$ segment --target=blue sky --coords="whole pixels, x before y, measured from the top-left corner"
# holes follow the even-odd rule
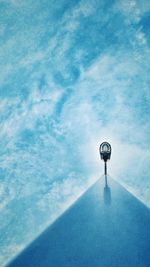
[[[1,67],[0,84],[0,154],[0,227],[1,265],[22,249],[73,202],[85,189],[103,174],[103,164],[99,158],[98,148],[100,143],[105,140],[110,142],[112,146],[112,158],[109,164],[109,174],[121,183],[146,204],[150,208],[150,184],[149,180],[150,172],[149,168],[150,150],[150,119],[149,61],[150,55],[149,45],[150,33],[149,28],[150,4],[148,0],[126,1],[87,0],[81,1],[33,0],[0,0],[0,63]]]

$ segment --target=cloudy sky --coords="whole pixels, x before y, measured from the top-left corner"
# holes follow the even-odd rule
[[[112,158],[109,164],[109,174],[150,207],[150,106],[149,71],[150,52],[149,48],[150,32],[150,0],[70,0],[0,0],[0,128],[0,256],[0,266],[4,265],[12,257],[20,251],[48,225],[53,221],[91,184],[103,175],[103,164],[99,158],[98,145],[104,141],[109,141],[112,146]]]

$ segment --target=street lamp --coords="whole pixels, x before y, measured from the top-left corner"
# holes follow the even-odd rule
[[[107,160],[110,160],[111,154],[111,146],[108,142],[104,142],[100,145],[99,150],[101,159],[104,160],[104,173],[106,177],[107,174]]]
[[[104,142],[100,145],[99,150],[101,159],[104,160],[104,169],[105,179],[104,196],[104,202],[106,205],[110,205],[111,203],[111,191],[109,185],[108,187],[107,178],[107,160],[110,160],[111,154],[111,146],[108,142]]]

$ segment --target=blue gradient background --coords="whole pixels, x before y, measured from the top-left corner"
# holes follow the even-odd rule
[[[115,0],[86,0],[82,1],[52,0],[0,0],[0,128],[0,266],[2,266],[34,239],[45,227],[51,223],[83,192],[103,174],[103,163],[100,162],[98,148],[100,143],[105,140],[110,142],[113,150],[112,159],[109,164],[109,173],[135,195],[150,207],[150,111],[149,68],[150,54],[149,44],[150,34],[150,0]]]

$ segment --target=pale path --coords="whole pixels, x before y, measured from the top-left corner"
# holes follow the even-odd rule
[[[150,267],[150,210],[146,207],[115,181],[109,178],[109,188],[104,190],[104,183],[103,179],[100,180],[89,189],[81,198],[77,200],[73,206],[69,209],[52,225],[37,239],[18,256],[12,263],[7,266],[12,267],[84,267]]]

